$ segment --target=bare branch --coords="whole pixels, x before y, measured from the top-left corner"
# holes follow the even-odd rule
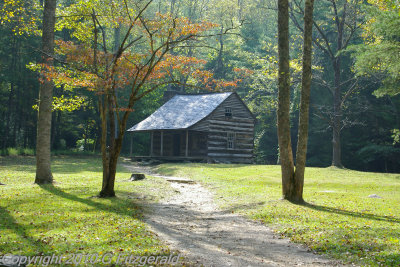
[[[358,89],[357,84],[358,86],[358,79],[355,80],[355,81],[347,91],[346,94],[342,97],[341,101],[340,106],[343,107],[344,103],[351,94],[357,89]]]
[[[98,74],[97,56],[97,49],[98,35],[98,31],[97,29],[95,16],[96,15],[92,14],[92,18],[94,30],[94,37],[93,54],[93,64],[95,71],[96,74]]]
[[[329,43],[329,41],[327,37],[323,32],[321,28],[317,25],[317,23],[313,19],[313,24],[322,38],[326,47],[313,36],[313,43],[328,56],[332,58],[333,59],[334,58],[334,54]],[[304,16],[304,12],[300,4],[295,0],[293,0],[293,2],[296,6],[296,10],[293,6],[294,5],[289,5],[290,9],[290,17],[292,21],[298,29],[302,32],[304,32],[303,28],[298,21],[295,15],[295,13]]]
[[[98,25],[102,33],[103,46],[103,50],[105,53],[109,53],[107,52],[106,39],[106,34],[104,29],[101,25],[101,24],[98,19],[96,13],[95,15],[95,11],[93,8],[93,13],[92,13],[94,18]]]

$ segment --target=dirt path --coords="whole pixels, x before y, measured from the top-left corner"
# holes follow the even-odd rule
[[[285,239],[277,238],[267,226],[235,214],[223,212],[213,203],[213,194],[198,183],[182,178],[159,176],[168,180],[177,193],[171,198],[156,204],[152,204],[149,212],[146,216],[146,221],[151,227],[171,248],[179,251],[196,266],[320,266],[342,266],[338,263],[331,261],[310,252],[304,247],[291,243]],[[151,168],[124,164],[125,167],[135,172],[139,172],[158,176],[151,173]]]

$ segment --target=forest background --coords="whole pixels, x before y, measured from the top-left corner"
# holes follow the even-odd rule
[[[323,0],[315,2],[314,25],[313,81],[311,91],[309,140],[306,165],[324,167],[334,165],[358,170],[386,172],[400,172],[400,146],[399,141],[400,113],[400,5],[398,0]],[[255,137],[255,159],[258,164],[275,164],[279,161],[278,143],[276,130],[277,84],[277,19],[276,0],[154,0],[148,10],[154,13],[169,13],[177,17],[186,17],[195,22],[208,21],[218,25],[213,29],[214,37],[193,46],[177,49],[172,53],[204,60],[204,69],[214,73],[214,78],[227,82],[234,81],[236,86],[210,89],[211,91],[224,90],[236,90],[257,117]],[[43,10],[43,1],[2,0],[0,5],[0,149],[2,154],[34,154],[36,138],[37,102],[40,82],[38,73],[31,67],[41,60],[41,40],[40,33]],[[51,143],[53,153],[100,153],[101,126],[97,99],[92,91],[60,86],[54,89],[53,116]],[[291,119],[293,134],[297,132],[301,74],[303,0],[291,0],[290,5],[290,15],[292,86]],[[210,92],[209,88],[170,84],[152,92],[136,104],[128,122],[128,128],[144,119],[161,105],[164,92],[169,89],[189,93]],[[66,14],[77,4],[86,1],[72,0],[59,0],[57,8],[58,29],[56,39],[64,41],[77,40],[65,24]],[[133,139],[133,155],[148,155],[149,136],[137,134]],[[124,142],[122,153],[126,155],[130,154],[130,139],[128,135]],[[118,25],[113,35],[107,40],[113,44],[118,37]],[[174,72],[175,78],[185,83],[185,74]],[[98,0],[111,8],[114,0]],[[340,154],[339,162],[333,160],[334,151]],[[297,139],[292,135],[294,149]],[[122,90],[117,97],[125,98]]]

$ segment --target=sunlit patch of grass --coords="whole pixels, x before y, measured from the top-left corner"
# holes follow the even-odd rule
[[[164,255],[169,253],[168,248],[150,231],[142,220],[141,208],[137,203],[137,197],[149,188],[158,187],[160,192],[155,192],[154,195],[167,195],[173,191],[163,179],[153,178],[138,182],[128,182],[130,175],[126,170],[120,168],[117,175],[116,188],[117,198],[102,199],[96,197],[101,188],[102,176],[101,159],[90,157],[64,157],[54,157],[52,168],[55,181],[55,185],[45,185],[41,186],[34,184],[35,172],[34,157],[0,157],[0,182],[6,185],[0,185],[0,254],[9,253],[28,256],[79,253],[88,254],[109,252],[114,254],[125,253],[136,255]]]
[[[188,177],[202,182],[215,192],[217,200],[222,208],[230,211],[237,212],[272,225],[277,234],[289,237],[292,241],[306,244],[313,250],[347,262],[352,262],[363,265],[380,266],[400,266],[400,174],[369,173],[333,168],[307,168],[306,173],[304,191],[305,205],[297,205],[281,200],[281,189],[280,166],[241,165],[173,164],[164,164],[159,167],[159,172],[169,175]],[[376,194],[383,198],[368,198],[371,194]]]

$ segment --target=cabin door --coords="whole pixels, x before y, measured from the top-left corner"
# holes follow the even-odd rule
[[[173,156],[180,156],[180,151],[181,139],[181,135],[179,134],[174,134],[173,137]]]

